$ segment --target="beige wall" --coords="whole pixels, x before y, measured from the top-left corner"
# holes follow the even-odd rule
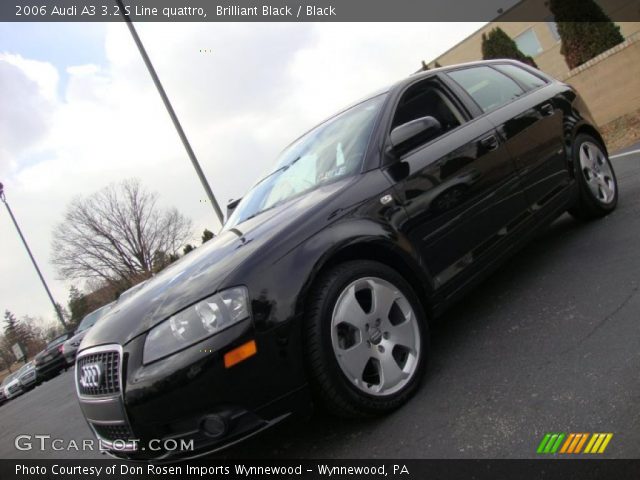
[[[500,27],[513,39],[529,29],[533,30],[542,48],[542,52],[533,56],[538,68],[555,77],[562,79],[569,73],[569,69],[560,51],[561,43],[555,39],[548,24],[544,22],[495,22],[487,25],[444,54],[431,61],[428,65],[432,68],[436,62],[443,66],[480,60],[482,59],[481,46],[483,33],[487,33],[494,28]],[[640,31],[640,22],[620,22],[618,24],[624,37],[627,38]]]
[[[529,29],[533,30],[543,50],[533,57],[539,68],[549,74],[557,78],[563,78],[570,72],[560,51],[560,41],[555,39],[550,27],[546,22],[523,22],[510,20],[518,17],[537,18],[545,18],[553,16],[544,3],[537,0],[524,0],[513,8],[502,15],[495,21],[488,24],[440,56],[428,63],[431,68],[437,63],[444,66],[473,61],[482,59],[481,49],[482,35],[497,27],[502,28],[511,38],[515,38]],[[633,18],[638,16],[638,5],[637,0],[609,0],[606,4],[605,12],[613,18]],[[625,39],[640,31],[640,22],[617,22]]]
[[[621,45],[595,58],[583,66],[577,68],[564,81],[575,87],[584,99],[593,115],[597,124],[601,126],[623,115],[640,109],[640,56],[640,33]]]
[[[562,76],[568,72],[568,68],[560,51],[560,42],[555,40],[547,23],[543,22],[495,22],[487,25],[444,54],[430,62],[429,67],[434,66],[436,62],[443,66],[480,60],[482,59],[481,46],[483,33],[487,33],[497,27],[502,28],[512,39],[530,29],[533,30],[544,51],[533,57],[540,69],[556,77]],[[640,24],[636,27],[640,30]]]
[[[551,12],[539,0],[525,0],[503,15],[496,21],[488,24],[440,56],[428,63],[429,67],[434,67],[436,62],[442,66],[475,61],[482,59],[481,48],[482,34],[500,26],[512,39],[532,28],[543,50],[533,57],[539,68],[545,72],[576,87],[586,101],[598,125],[602,125],[623,115],[640,109],[640,22],[617,22],[626,41],[574,70],[570,72],[560,51],[561,43],[555,39],[550,26],[547,22],[532,22],[508,21],[512,18],[546,18],[551,16]],[[615,18],[637,18],[638,0],[609,0],[606,13]]]

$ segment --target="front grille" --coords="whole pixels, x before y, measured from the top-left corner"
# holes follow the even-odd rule
[[[19,384],[17,384],[10,386],[8,389],[10,393],[15,393],[19,391],[21,387],[20,386]]]
[[[84,395],[94,396],[101,395],[116,394],[120,392],[119,368],[120,357],[117,351],[107,351],[87,355],[78,359],[77,364],[77,376],[76,380],[79,392]],[[83,367],[91,365],[99,365],[102,373],[96,386],[83,386],[81,380],[83,373]]]
[[[94,424],[92,425],[96,432],[99,437],[105,440],[110,441],[120,440],[125,441],[132,439],[132,433],[127,425],[100,425]]]

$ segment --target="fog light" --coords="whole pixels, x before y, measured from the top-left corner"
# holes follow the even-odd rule
[[[201,427],[205,434],[212,437],[217,438],[224,436],[227,431],[228,425],[227,419],[222,416],[218,415],[209,415],[202,420]]]

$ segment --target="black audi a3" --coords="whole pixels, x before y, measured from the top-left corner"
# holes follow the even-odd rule
[[[219,235],[147,282],[143,287],[117,306],[83,338],[76,365],[77,392],[82,410],[93,431],[115,455],[132,458],[169,457],[176,452],[142,450],[151,439],[193,440],[194,450],[183,455],[213,451],[254,434],[306,408],[311,400],[336,415],[351,417],[379,415],[406,403],[419,385],[428,355],[429,322],[564,211],[585,220],[604,216],[616,208],[618,193],[616,179],[603,141],[585,104],[575,90],[526,65],[507,60],[472,63],[418,73],[340,112],[303,135],[282,152],[271,173],[262,179],[235,205]]]

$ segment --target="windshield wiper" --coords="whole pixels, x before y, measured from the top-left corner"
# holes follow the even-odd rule
[[[264,177],[255,184],[253,188],[255,188],[266,180],[273,176],[277,173],[284,171],[285,171],[303,157],[299,156],[291,162],[271,172],[271,173]]]

